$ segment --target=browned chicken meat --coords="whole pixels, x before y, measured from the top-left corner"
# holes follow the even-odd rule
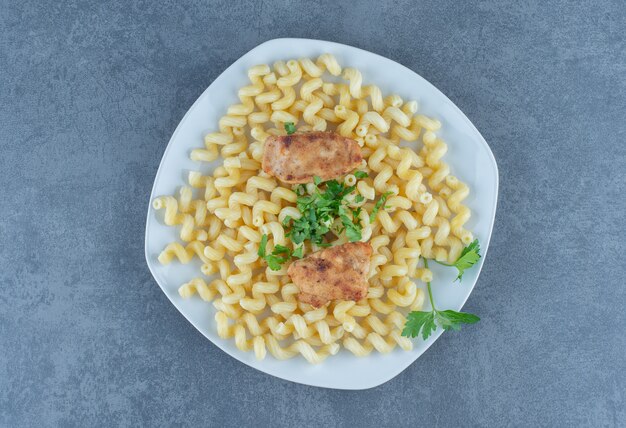
[[[300,289],[298,299],[304,303],[308,303],[317,308],[332,300],[351,300],[358,301],[366,297],[368,289],[367,275],[369,271],[372,248],[368,243],[356,242],[332,247],[316,252],[300,260],[293,262],[288,269],[288,273],[292,280]]]
[[[313,176],[318,176],[324,181],[339,177],[348,173],[361,164],[362,158],[360,148],[357,142],[353,140],[332,132],[305,132],[282,136],[269,136],[265,143],[262,167],[264,171],[286,183],[293,184],[313,182]]]

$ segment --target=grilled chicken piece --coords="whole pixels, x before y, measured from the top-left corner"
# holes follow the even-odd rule
[[[324,249],[292,263],[288,269],[288,273],[292,280],[300,288],[299,300],[318,308],[322,306],[331,300],[351,300],[358,301],[366,297],[368,289],[367,275],[369,271],[372,248],[369,243],[355,242]]]
[[[265,172],[276,177],[285,183],[294,184],[313,182],[313,176],[318,176],[324,181],[337,178],[348,173],[361,164],[362,159],[360,147],[356,141],[332,132],[303,132],[290,135],[268,137],[265,143],[262,167]]]

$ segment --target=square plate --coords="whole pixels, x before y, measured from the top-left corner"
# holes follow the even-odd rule
[[[208,174],[222,159],[211,164],[194,162],[189,159],[191,149],[203,147],[203,138],[207,133],[216,131],[219,118],[225,114],[228,106],[238,102],[237,89],[248,83],[247,70],[253,65],[303,57],[314,58],[324,53],[334,54],[342,67],[356,67],[362,72],[364,84],[377,84],[385,96],[394,93],[406,100],[416,100],[419,105],[419,112],[438,119],[443,123],[438,135],[450,146],[445,159],[449,164],[453,173],[470,186],[471,194],[463,203],[472,209],[472,217],[467,226],[480,241],[483,255],[476,267],[466,272],[462,284],[453,283],[455,270],[434,266],[433,292],[440,308],[460,310],[472,291],[485,259],[495,217],[498,187],[498,170],[493,154],[482,136],[465,115],[441,92],[418,74],[391,60],[357,48],[330,42],[305,39],[275,39],[264,43],[251,50],[224,71],[202,94],[185,115],[175,131],[165,151],[156,176],[150,200],[158,196],[175,194],[179,187],[187,184],[186,179],[188,170],[198,170]],[[442,333],[441,328],[427,340],[414,339],[414,349],[408,352],[397,349],[387,355],[374,352],[367,357],[360,358],[343,349],[318,365],[311,365],[302,357],[280,361],[269,355],[262,361],[257,361],[253,352],[245,353],[237,349],[233,340],[223,340],[217,336],[214,318],[215,310],[212,305],[198,298],[182,299],[177,292],[180,285],[200,275],[200,263],[195,261],[185,265],[175,263],[165,266],[159,264],[157,257],[167,244],[179,240],[178,228],[164,226],[162,219],[149,204],[146,227],[145,254],[150,271],[165,294],[186,319],[220,349],[242,362],[261,371],[286,380],[322,387],[342,389],[365,389],[379,385],[395,377],[427,350]]]

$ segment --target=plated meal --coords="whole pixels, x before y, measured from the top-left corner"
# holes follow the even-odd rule
[[[199,298],[212,304],[216,310],[214,328],[222,339],[232,339],[240,351],[251,351],[259,361],[269,354],[278,360],[301,356],[311,363],[319,363],[343,348],[357,356],[413,349],[415,337],[426,339],[439,327],[456,330],[479,319],[474,315],[444,308],[434,301],[431,285],[433,273],[428,263],[437,263],[455,270],[458,279],[481,258],[478,240],[467,227],[472,211],[463,203],[471,191],[444,160],[448,147],[440,136],[441,121],[421,113],[417,102],[384,92],[372,82],[364,82],[360,70],[340,63],[334,55],[324,54],[316,58],[300,58],[254,66],[248,70],[249,84],[238,90],[240,103],[230,106],[204,139],[204,146],[190,151],[192,161],[222,163],[209,174],[199,171],[188,171],[188,183],[175,195],[159,195],[151,204],[166,225],[178,228],[179,240],[165,246],[158,257],[160,264],[188,263],[195,258],[203,263],[195,278],[179,285],[180,297]]]

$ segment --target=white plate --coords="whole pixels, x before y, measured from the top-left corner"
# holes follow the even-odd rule
[[[445,159],[451,166],[452,173],[470,186],[471,194],[465,202],[473,211],[468,227],[481,242],[483,257],[477,266],[466,272],[462,284],[454,283],[454,269],[434,267],[434,295],[439,308],[460,310],[475,285],[487,252],[495,216],[498,186],[498,171],[492,152],[482,136],[469,120],[451,101],[429,82],[402,65],[372,53],[348,46],[330,42],[304,39],[275,39],[257,46],[234,63],[210,85],[188,111],[174,133],[166,149],[156,176],[150,200],[161,195],[172,195],[185,183],[188,170],[210,171],[214,166],[190,161],[189,154],[192,149],[203,147],[203,135],[217,130],[218,119],[225,114],[228,106],[238,102],[237,89],[248,83],[246,69],[258,64],[303,57],[315,58],[323,53],[330,53],[336,56],[342,67],[356,67],[362,72],[364,84],[377,84],[385,95],[396,93],[406,100],[418,100],[420,113],[440,119],[443,129],[438,133],[450,147]],[[276,360],[269,354],[264,361],[257,361],[252,352],[246,353],[237,350],[233,340],[220,339],[216,332],[213,306],[198,298],[182,299],[176,291],[181,284],[201,274],[199,261],[184,265],[174,262],[167,266],[161,266],[157,259],[159,253],[168,243],[179,240],[179,228],[164,226],[161,213],[157,213],[149,204],[146,227],[145,254],[150,271],[163,291],[180,312],[208,339],[228,354],[251,367],[280,378],[304,384],[337,389],[364,389],[374,387],[395,377],[419,357],[442,334],[440,329],[427,340],[414,339],[414,349],[408,352],[397,349],[389,354],[374,353],[364,358],[359,358],[344,350],[318,365],[311,365],[301,357],[283,361]]]

